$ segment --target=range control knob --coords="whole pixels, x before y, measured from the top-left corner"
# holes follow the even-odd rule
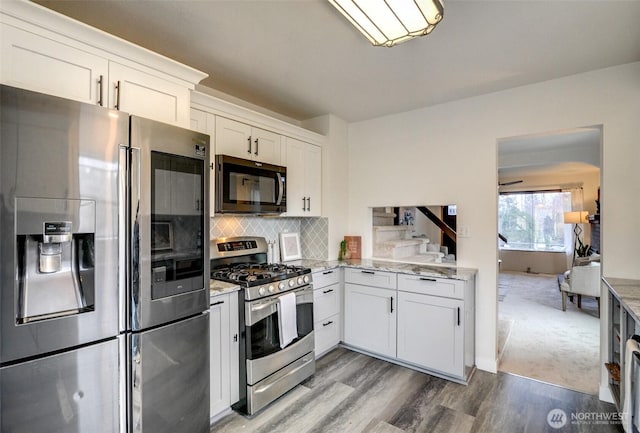
[[[259,295],[263,296],[264,294],[265,296],[266,291],[265,287],[260,287],[258,290]]]
[[[268,290],[271,294],[272,293],[275,291],[275,287],[272,285],[271,284],[268,288]]]
[[[294,287],[295,283],[295,280],[294,279],[290,279],[288,283],[290,287]]]
[[[303,279],[300,275],[297,279],[297,284],[300,285],[303,283]]]
[[[278,285],[279,290],[281,290],[281,291],[285,289],[285,284],[284,282],[280,282]]]
[[[310,279],[308,275],[304,275],[303,280],[305,284],[309,283]]]

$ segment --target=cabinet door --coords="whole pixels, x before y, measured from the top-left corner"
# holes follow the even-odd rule
[[[269,164],[280,165],[282,164],[281,157],[281,136],[278,134],[258,128],[253,127],[251,132],[252,146],[252,159]]]
[[[216,154],[215,145],[215,127],[216,119],[214,115],[200,110],[191,109],[190,129],[207,134],[210,138],[210,144],[209,149],[211,161],[209,168],[210,171],[209,176],[209,200],[210,206],[209,208],[210,216],[213,216],[215,199],[215,176],[214,155]]]
[[[287,178],[286,184],[287,204],[286,216],[307,216],[306,207],[305,174],[305,143],[288,137],[286,139],[286,156]]]
[[[397,355],[398,359],[429,369],[460,377],[464,377],[464,302],[460,300],[402,292],[398,292],[398,328]]]
[[[239,304],[239,293],[235,292],[228,295],[230,299],[229,305],[230,309],[229,319],[230,326],[229,330],[230,340],[230,365],[229,369],[230,385],[230,404],[235,404],[239,399]]]
[[[315,289],[313,294],[314,310],[314,316],[315,320],[323,320],[340,312],[340,298],[339,283],[326,287]]]
[[[113,62],[109,62],[109,107],[151,119],[188,128],[190,124],[190,97],[189,90],[185,87],[146,72]]]
[[[0,80],[3,84],[87,103],[96,104],[101,100],[100,89],[100,80],[102,76],[103,94],[103,105],[106,105],[106,92],[108,68],[108,60],[66,45],[5,24],[0,24]]]
[[[315,357],[317,358],[325,353],[332,348],[339,344],[340,340],[340,315],[336,314],[325,319],[316,321],[314,324]]]
[[[322,161],[321,148],[318,146],[306,144],[305,161],[305,166],[304,170],[305,174],[305,184],[306,196],[308,197],[307,208],[307,216],[321,216],[322,194],[322,178],[321,173]]]
[[[396,357],[396,291],[392,290],[351,284],[346,283],[345,288],[345,312],[344,316],[345,326],[345,343],[371,352],[390,357]]]
[[[229,407],[231,402],[230,397],[230,380],[229,369],[230,365],[229,338],[229,333],[230,295],[222,295],[212,299],[210,310],[210,318],[210,416],[213,416]]]
[[[250,126],[242,123],[221,117],[216,117],[215,122],[215,154],[222,154],[245,159],[251,159],[252,155],[251,130]]]

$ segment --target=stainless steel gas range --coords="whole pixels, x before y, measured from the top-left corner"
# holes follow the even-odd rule
[[[211,242],[210,254],[211,260],[211,278],[238,284],[243,288],[239,293],[240,343],[240,371],[239,401],[232,407],[236,410],[252,415],[315,373],[313,318],[313,292],[310,269],[298,266],[267,263],[267,241],[260,237],[236,237],[232,238],[220,238]]]

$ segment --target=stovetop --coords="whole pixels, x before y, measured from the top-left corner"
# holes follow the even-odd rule
[[[310,269],[302,267],[277,263],[272,264],[239,263],[228,266],[224,266],[211,270],[211,278],[238,284],[245,287],[250,287],[288,279],[310,273]]]
[[[211,241],[210,249],[211,279],[219,280],[236,284],[244,288],[244,299],[248,301],[279,294],[307,286],[311,283],[311,270],[304,267],[278,263],[267,264],[267,243],[265,239],[260,237],[236,237],[232,238],[221,238]]]

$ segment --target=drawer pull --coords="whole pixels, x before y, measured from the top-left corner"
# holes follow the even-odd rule
[[[333,289],[330,289],[323,291],[323,294],[326,294],[334,291]]]
[[[323,323],[323,327],[329,326],[330,325],[334,323],[333,321],[329,321],[325,323]]]
[[[323,272],[323,276],[324,275],[332,274],[334,271],[332,270],[327,271]]]
[[[425,278],[421,277],[420,280],[422,281],[437,282],[437,280],[432,278]]]
[[[224,301],[222,300],[215,302],[212,304],[210,305],[213,306],[219,305],[224,303]]]
[[[372,275],[373,275],[376,273],[373,271],[362,270],[361,273]]]

